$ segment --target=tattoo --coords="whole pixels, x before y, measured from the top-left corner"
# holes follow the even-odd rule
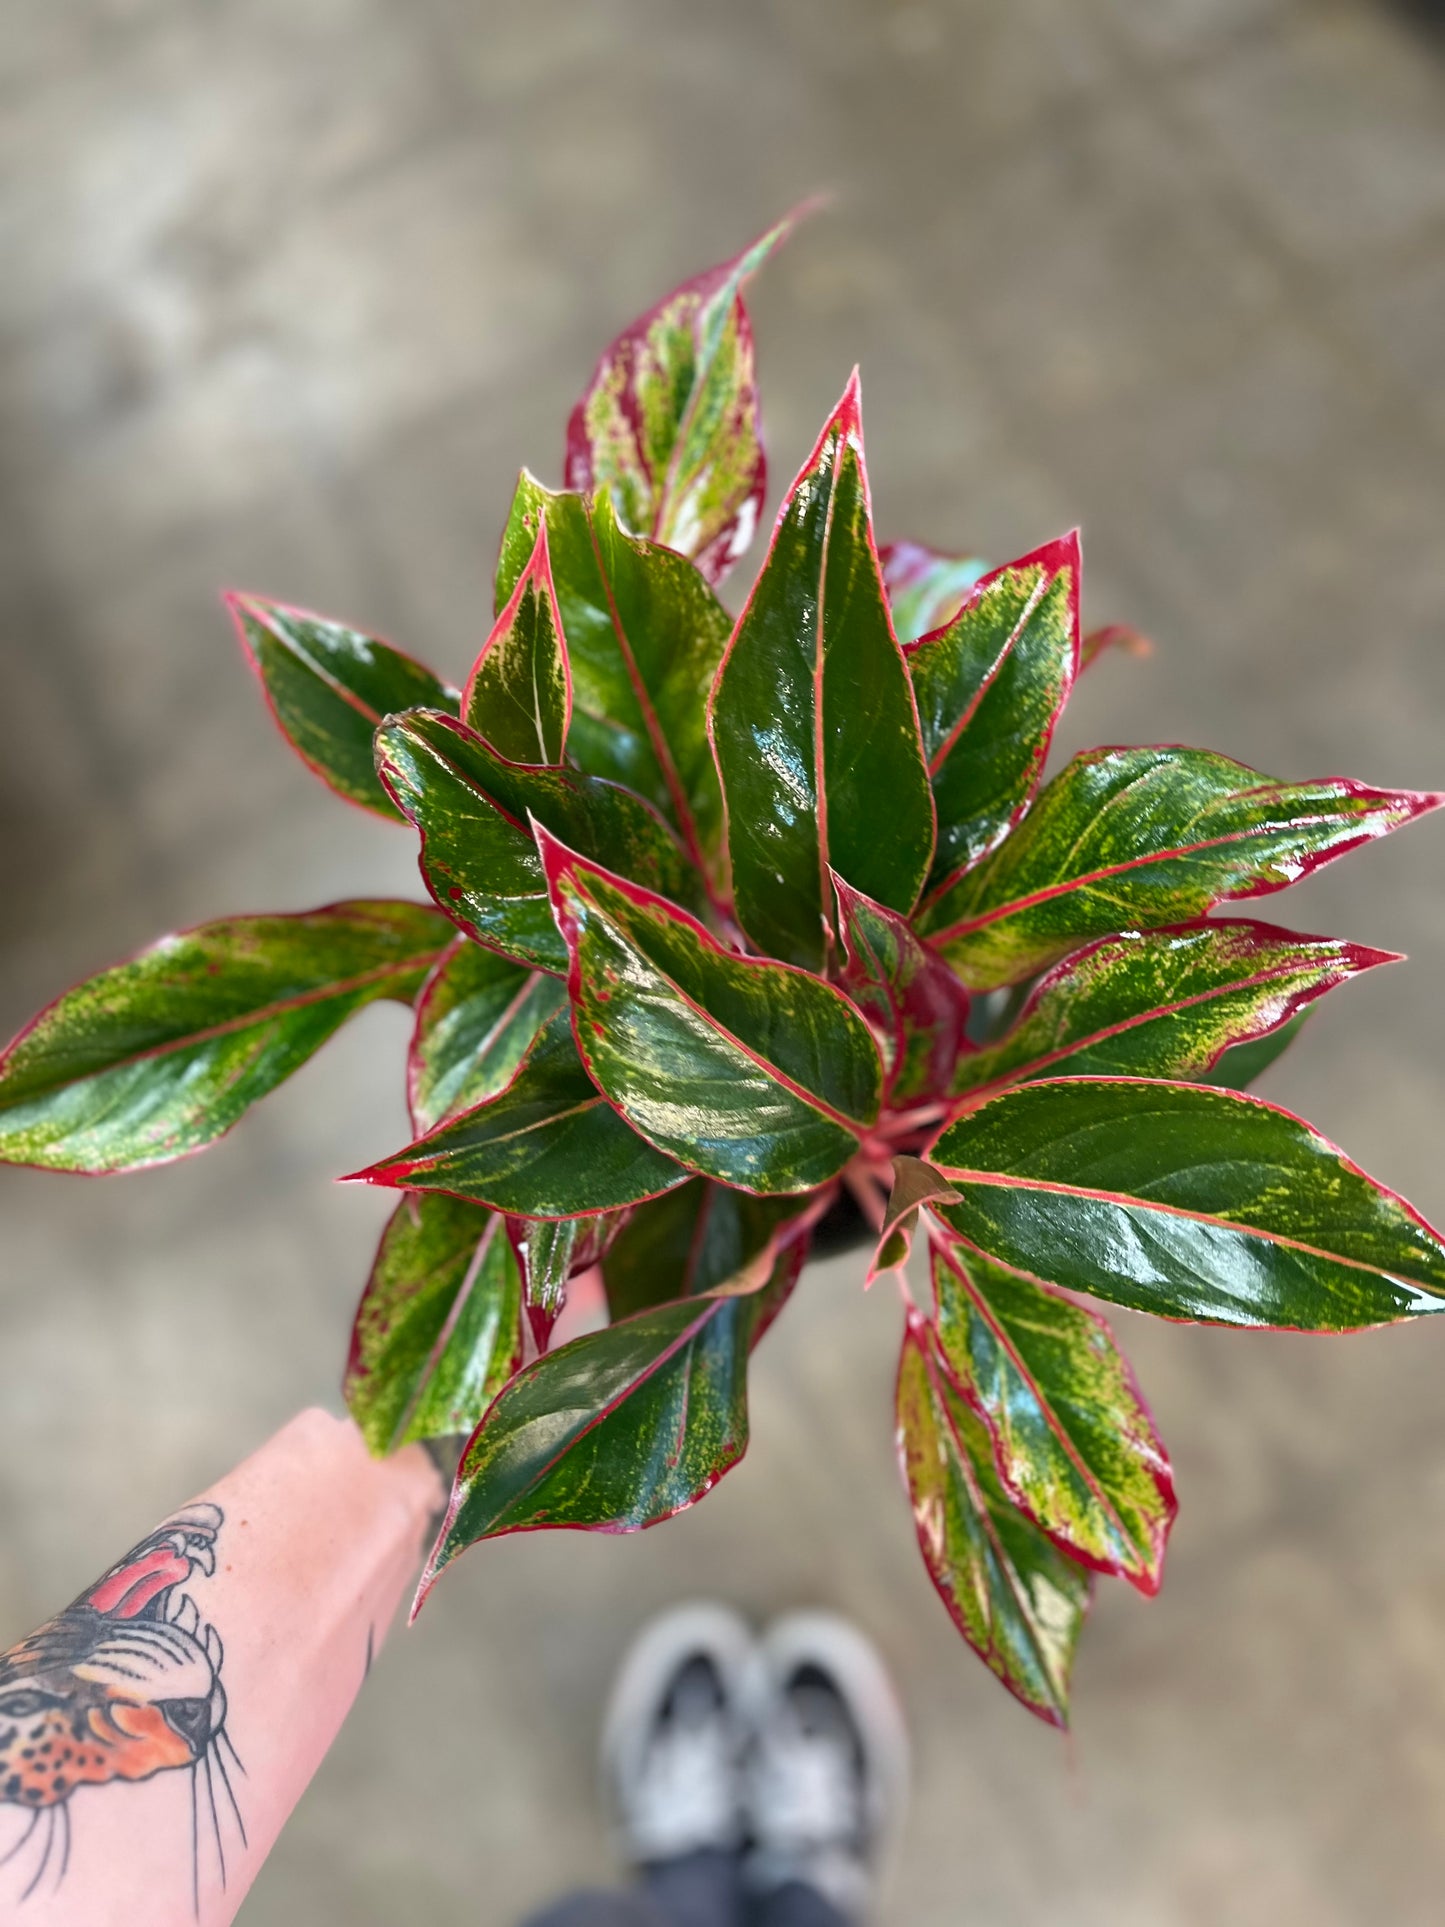
[[[224,1888],[226,1875],[224,1835],[233,1831],[244,1847],[245,1829],[231,1774],[244,1772],[228,1733],[222,1643],[214,1627],[204,1622],[186,1586],[197,1572],[211,1576],[224,1515],[216,1505],[198,1502],[175,1515],[135,1547],[78,1600],[0,1657],[0,1817],[8,1804],[30,1817],[0,1854],[0,1880],[13,1879],[21,1899],[64,1880],[70,1857],[72,1799],[79,1789],[184,1770],[190,1775],[191,1896],[199,1918],[201,1861],[214,1858]],[[202,1827],[202,1798],[209,1813],[209,1827]]]

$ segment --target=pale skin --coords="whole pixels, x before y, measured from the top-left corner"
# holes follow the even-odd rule
[[[415,1580],[444,1491],[436,1469],[419,1446],[375,1462],[350,1423],[315,1409],[303,1413],[199,1498],[181,1507],[43,1627],[0,1654],[0,1921],[43,1927],[221,1927],[233,1919],[269,1850],[341,1726],[380,1645]]]

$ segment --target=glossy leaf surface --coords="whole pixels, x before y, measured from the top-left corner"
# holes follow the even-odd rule
[[[568,982],[578,1045],[590,1076],[640,1134],[702,1174],[758,1192],[800,1192],[824,1183],[843,1167],[879,1110],[882,1070],[875,1042],[857,1011],[837,990],[802,971],[730,952],[676,907],[580,859],[544,833],[539,833],[554,909],[572,959]]]
[[[473,938],[511,958],[560,974],[566,967],[566,950],[552,917],[529,815],[617,871],[677,899],[696,900],[696,876],[659,818],[643,801],[614,785],[564,769],[527,768],[503,761],[478,735],[454,719],[424,710],[389,720],[377,733],[378,766],[388,790],[422,835],[421,874],[438,905]]]
[[[961,1093],[1039,1077],[1086,1074],[1205,1079],[1226,1050],[1269,1033],[1326,991],[1358,972],[1397,960],[1393,955],[1336,940],[1303,936],[1261,922],[1221,920],[1105,939],[1065,959],[1038,982],[1008,1036],[959,1063],[954,1089]]]
[[[939,1212],[972,1246],[1033,1278],[1170,1318],[1320,1331],[1356,1329],[1445,1309],[1445,1249],[1437,1231],[1301,1120],[1260,1100],[1203,1085],[1079,1077],[1026,1084],[1003,1092],[945,1129],[929,1156],[963,1196]]]
[[[719,1185],[706,1178],[695,1178],[675,1190],[637,1206],[601,1260],[611,1317],[618,1319],[671,1300],[721,1290],[751,1290],[766,1279],[774,1264],[773,1245],[783,1227],[798,1218],[799,1200],[791,1197],[761,1197]]]
[[[713,690],[711,728],[727,804],[728,841],[738,919],[759,950],[815,970],[825,965],[833,900],[828,866],[873,899],[903,913],[911,910],[932,860],[933,810],[908,673],[891,627],[873,543],[855,375],[780,511],[768,556],[733,635]]]
[[[1177,1509],[1170,1466],[1129,1367],[1099,1315],[970,1253],[935,1242],[931,1256],[939,1347],[945,1368],[971,1407],[983,1417],[993,1445],[995,1469],[1007,1494],[1067,1553],[1093,1568],[1125,1577],[1147,1595],[1159,1590],[1167,1537]]]
[[[410,1190],[443,1192],[523,1218],[562,1218],[586,1215],[636,1202],[684,1182],[687,1174],[676,1162],[638,1136],[594,1086],[578,1057],[565,1010],[545,1025],[511,1083],[495,1097],[444,1122],[398,1154],[352,1176],[369,1183]]]
[[[978,557],[943,554],[924,545],[904,540],[880,546],[879,558],[896,634],[905,645],[952,621],[973,587],[989,572],[989,564]]]
[[[419,998],[408,1064],[408,1096],[413,1125],[420,1131],[429,1130],[445,1117],[477,1105],[505,1089],[544,1024],[567,1004],[565,986],[553,975],[518,964],[463,938],[440,961]]]
[[[938,817],[937,846],[929,889],[940,887],[996,846],[1027,808],[1039,780],[1057,718],[1067,699],[1079,666],[1080,553],[1077,531],[981,579],[951,622],[911,647],[908,658]]]
[[[719,581],[752,541],[766,482],[750,324],[742,295],[743,285],[793,225],[789,216],[734,258],[682,284],[622,332],[603,354],[568,424],[566,465],[568,487],[579,491],[611,490],[629,528],[692,557],[710,581]]]
[[[347,1405],[373,1454],[388,1453],[409,1441],[471,1434],[493,1398],[521,1363],[521,1280],[501,1219],[487,1210],[445,1196],[404,1197],[386,1227],[355,1320],[344,1388]]]
[[[572,1526],[621,1532],[656,1524],[699,1499],[742,1457],[748,1442],[746,1370],[749,1348],[794,1280],[799,1253],[788,1252],[763,1290],[744,1296],[707,1296],[659,1306],[556,1349],[526,1368],[500,1395],[461,1460],[450,1509],[420,1591],[469,1543],[499,1534],[542,1527]]]
[[[1440,804],[1438,795],[1376,790],[1342,779],[1283,785],[1211,752],[1169,747],[1097,750],[1075,758],[1043,791],[1028,815],[1000,849],[959,881],[926,900],[917,922],[968,984],[979,989],[1019,980],[1092,937],[1186,921],[1222,902],[1271,893]]]
[[[906,1332],[896,1386],[899,1452],[924,1562],[944,1604],[966,1641],[1001,1682],[1029,1709],[1055,1726],[1067,1726],[1070,1678],[1076,1645],[1090,1598],[1090,1576],[1055,1547],[1045,1534],[1011,1502],[998,1480],[987,1431],[941,1371],[925,1327],[918,1320]]]
[[[571,676],[548,554],[546,525],[540,523],[531,555],[474,666],[462,696],[461,718],[505,758],[518,764],[557,765],[563,761],[572,709]]]
[[[166,937],[134,958],[69,990],[32,1020],[0,1057],[0,1161],[93,1173],[142,1168],[200,1149],[225,1133],[249,1107],[295,1071],[355,1012],[382,997],[410,1003],[447,943],[447,922],[427,905],[376,899],[343,903],[309,913],[225,919]]]
[[[881,1039],[887,1075],[887,1100],[892,1105],[949,1091],[954,1081],[960,1056],[973,1048],[966,1038],[970,1002],[968,992],[948,965],[915,936],[906,920],[852,888],[835,874],[837,926],[844,957],[841,982],[856,1004],[874,1024]]]
[[[315,774],[346,800],[391,818],[401,815],[377,779],[373,751],[373,731],[385,715],[418,706],[456,713],[458,694],[421,664],[382,641],[310,612],[249,595],[231,594],[225,599],[247,658],[257,676],[277,726]]]
[[[555,1321],[563,1308],[574,1257],[584,1219],[526,1220],[520,1255],[525,1305],[539,1350],[545,1350]]]
[[[575,761],[588,773],[620,782],[648,799],[674,826],[696,861],[714,869],[720,852],[722,799],[706,731],[706,697],[727,642],[731,620],[698,571],[682,556],[625,532],[606,496],[591,506],[576,494],[548,492],[525,471],[519,480],[499,558],[496,593],[500,607],[515,591],[542,528],[547,532],[553,577],[571,666],[575,707],[568,746]]]

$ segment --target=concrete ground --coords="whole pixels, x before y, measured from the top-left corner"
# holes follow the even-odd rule
[[[214,601],[228,582],[334,610],[461,674],[483,635],[493,548],[517,465],[557,477],[565,410],[614,325],[820,186],[837,199],[768,271],[755,300],[776,483],[788,476],[859,358],[880,527],[1005,558],[1082,521],[1090,619],[1129,618],[1158,638],[1152,662],[1107,661],[1078,693],[1065,744],[1187,739],[1282,774],[1439,786],[1445,709],[1445,69],[1402,17],[1348,0],[736,0],[713,8],[652,1],[54,0],[8,10],[0,65],[0,597],[5,1021],[164,929],[235,909],[287,908],[416,885],[408,838],[335,803],[274,740]],[[1120,1323],[1174,1455],[1184,1508],[1160,1599],[1104,1588],[1080,1658],[1073,1744],[1030,1722],[961,1647],[917,1564],[890,1454],[896,1307],[845,1263],[819,1269],[757,1360],[753,1452],[705,1506],[641,1540],[533,1536],[474,1552],[386,1658],[241,1915],[247,1927],[497,1923],[605,1860],[592,1794],[591,1742],[610,1667],[643,1614],[709,1590],[761,1613],[811,1600],[843,1606],[879,1637],[898,1672],[916,1732],[919,1791],[889,1920],[915,1927],[1016,1927],[1065,1914],[1078,1927],[1341,1927],[1438,1921],[1445,1846],[1445,1327],[1326,1342]],[[101,1184],[7,1173],[0,1267],[0,1643],[22,1632],[181,1496],[212,1478],[304,1401],[334,1401],[348,1316],[386,1203],[328,1182],[401,1142],[402,1012],[373,1010],[222,1145],[183,1167]],[[1437,1217],[1443,1216],[1445,836],[1436,822],[1337,867],[1267,914],[1413,953],[1411,964],[1342,991],[1268,1086]]]

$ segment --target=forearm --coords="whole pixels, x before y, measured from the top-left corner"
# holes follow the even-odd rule
[[[23,1919],[26,1927],[222,1927],[231,1920],[272,1843],[335,1736],[416,1570],[428,1522],[441,1498],[440,1480],[419,1447],[377,1464],[351,1425],[314,1410],[303,1414],[198,1500],[182,1508],[53,1621],[0,1656],[0,1920]]]

